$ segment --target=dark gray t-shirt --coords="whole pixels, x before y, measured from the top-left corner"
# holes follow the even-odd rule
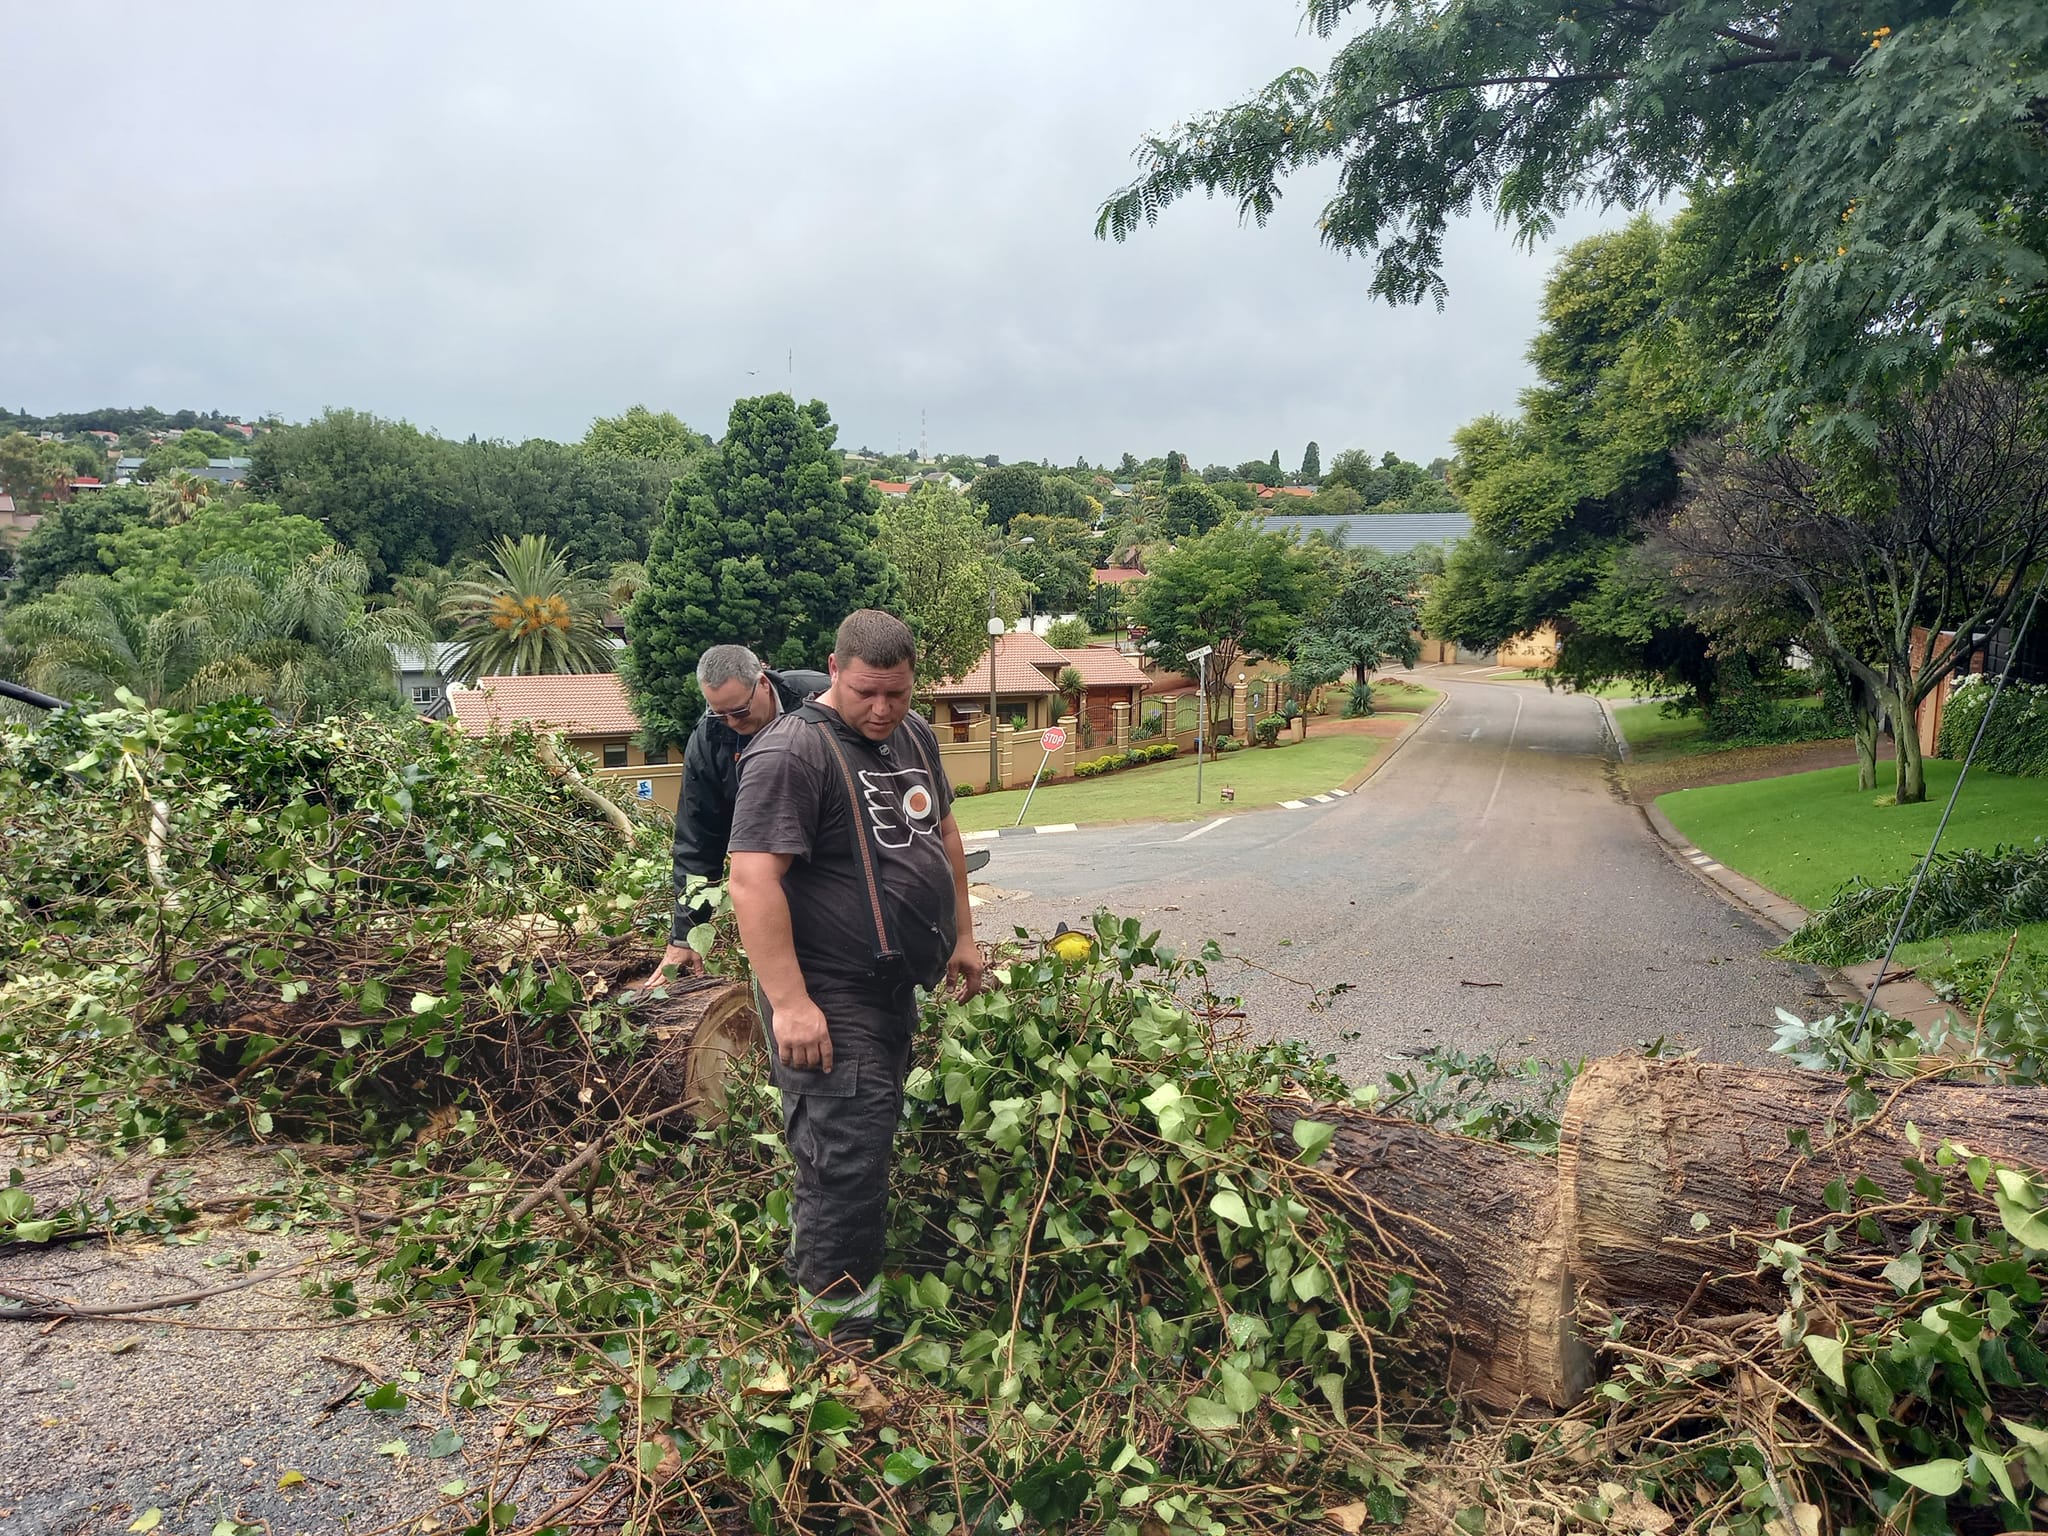
[[[797,958],[814,1001],[821,992],[864,993],[910,980],[929,987],[940,981],[957,937],[954,872],[939,830],[953,800],[932,729],[912,713],[884,743],[874,743],[845,725],[828,707],[813,705],[826,720],[816,724],[799,713],[787,714],[756,736],[743,756],[729,849],[794,856],[782,883],[790,908]],[[902,957],[897,965],[883,961],[865,866],[855,841],[855,813],[872,865],[890,948]],[[844,767],[825,734],[829,730],[844,756]]]

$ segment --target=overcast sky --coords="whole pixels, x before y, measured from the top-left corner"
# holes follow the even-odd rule
[[[1293,64],[1321,65],[1329,48],[1301,32],[1296,0],[783,0],[599,0],[586,4],[261,3],[13,6],[4,28],[9,172],[0,181],[0,401],[42,412],[143,403],[305,418],[332,404],[364,408],[457,436],[578,438],[592,417],[645,401],[718,435],[734,397],[780,387],[828,401],[847,447],[915,448],[923,410],[933,450],[1070,462],[1183,449],[1199,463],[1362,447],[1426,461],[1473,415],[1514,408],[1550,247],[1525,254],[1483,216],[1450,237],[1450,307],[1395,310],[1367,299],[1368,268],[1317,243],[1321,186],[1299,186],[1265,231],[1239,227],[1232,208],[1192,201],[1122,246],[1092,237],[1095,207],[1126,180],[1140,135],[1236,98]],[[1620,221],[1578,217],[1560,240]]]

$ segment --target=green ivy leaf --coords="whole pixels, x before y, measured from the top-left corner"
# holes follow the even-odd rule
[[[396,1382],[386,1382],[376,1388],[365,1397],[364,1404],[371,1412],[392,1413],[403,1411],[409,1404],[409,1399],[400,1389]]]
[[[425,1454],[430,1458],[439,1459],[451,1456],[462,1450],[465,1442],[462,1434],[453,1428],[444,1426],[436,1432],[430,1441]]]
[[[1217,1431],[1237,1428],[1240,1422],[1240,1415],[1226,1404],[1210,1398],[1197,1396],[1188,1399],[1185,1409],[1187,1420],[1192,1427],[1201,1431]]]
[[[1821,1371],[1841,1390],[1848,1390],[1844,1364],[1845,1345],[1838,1337],[1808,1333],[1802,1341],[1807,1351]]]
[[[883,1475],[885,1483],[892,1487],[902,1487],[913,1481],[937,1464],[934,1459],[912,1448],[907,1447],[892,1452],[883,1463]]]
[[[1290,1129],[1292,1138],[1302,1154],[1302,1160],[1312,1165],[1333,1139],[1336,1127],[1331,1124],[1297,1118]]]
[[[1242,1198],[1236,1191],[1222,1190],[1212,1196],[1209,1202],[1209,1209],[1220,1218],[1240,1227],[1248,1227],[1253,1223]]]
[[[1908,1484],[1934,1496],[1946,1498],[1957,1493],[1963,1485],[1966,1464],[1961,1459],[1941,1458],[1912,1466],[1896,1468],[1896,1475]]]
[[[2029,1248],[2048,1251],[2048,1214],[2028,1177],[2012,1169],[2001,1168],[1996,1171],[1996,1187],[1993,1193],[2003,1227],[2017,1241]]]

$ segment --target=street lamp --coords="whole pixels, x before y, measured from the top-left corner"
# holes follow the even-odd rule
[[[1213,652],[1213,645],[1206,645],[1186,653],[1186,659],[1198,663],[1198,702],[1197,763],[1196,789],[1198,806],[1202,799],[1202,768],[1208,709],[1206,690],[1206,660]]]

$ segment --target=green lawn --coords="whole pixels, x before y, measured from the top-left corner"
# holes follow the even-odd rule
[[[1847,877],[1859,874],[1876,883],[1907,877],[1923,855],[1956,778],[1957,764],[1931,759],[1926,762],[1927,800],[1904,808],[1877,804],[1889,794],[1890,761],[1880,763],[1880,789],[1859,791],[1853,766],[1748,782],[1678,791],[1657,798],[1656,804],[1680,831],[1713,858],[1810,909],[1822,906]],[[2026,843],[2048,829],[2048,779],[2002,777],[1974,770],[1942,841],[1944,849]]]
[[[1616,723],[1632,752],[1640,756],[1646,752],[1680,749],[1699,741],[1704,730],[1704,720],[1698,713],[1666,715],[1662,703],[1646,702],[1624,706],[1613,710]]]
[[[1378,679],[1374,681],[1372,691],[1373,706],[1376,711],[1419,712],[1426,711],[1442,696],[1440,691],[1424,685],[1395,680]]]
[[[1032,798],[1026,825],[1144,820],[1172,821],[1207,818],[1228,808],[1217,793],[1223,785],[1235,788],[1235,808],[1249,808],[1329,791],[1362,769],[1388,742],[1359,734],[1318,734],[1312,721],[1308,741],[1269,749],[1244,749],[1203,764],[1203,803],[1195,804],[1195,768],[1192,757],[1039,789]],[[1021,789],[957,799],[954,814],[963,832],[1014,825],[1025,796]]]

